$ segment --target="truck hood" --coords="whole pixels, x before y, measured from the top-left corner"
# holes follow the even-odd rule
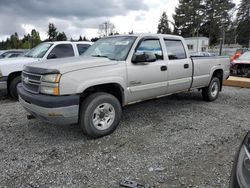
[[[117,61],[111,60],[107,59],[109,58],[95,57],[85,57],[81,56],[83,57],[76,57],[64,58],[49,60],[42,61],[42,63],[33,63],[26,66],[26,68],[30,69],[31,70],[37,70],[41,69],[46,70],[44,69],[53,70],[57,70],[62,74],[76,70],[91,68],[103,66],[108,66],[112,65],[117,64]],[[38,72],[37,72],[35,73],[40,73]]]
[[[18,58],[12,58],[0,59],[0,66],[2,66],[14,64],[24,64],[28,63],[35,62],[39,61],[39,58],[22,57],[21,57],[16,57]]]

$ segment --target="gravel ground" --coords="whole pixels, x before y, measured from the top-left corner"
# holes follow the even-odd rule
[[[0,92],[0,186],[15,187],[119,187],[119,182],[124,179],[135,180],[154,187],[227,187],[235,151],[244,135],[249,128],[250,90],[237,88],[225,87],[216,102],[208,103],[203,101],[199,92],[184,93],[129,106],[124,109],[122,120],[117,130],[111,135],[95,140],[85,137],[77,125],[64,126],[47,124],[35,119],[31,120],[26,120],[26,113],[18,103],[7,98],[4,94]]]

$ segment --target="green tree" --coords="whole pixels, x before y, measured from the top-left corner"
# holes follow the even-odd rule
[[[19,37],[17,33],[15,32],[14,34],[10,36],[10,48],[18,49],[19,47]]]
[[[131,31],[127,33],[130,35],[133,35],[134,33],[134,31],[132,29]]]
[[[237,16],[237,22],[236,20],[237,26],[236,32],[237,34],[237,42],[242,45],[244,46],[248,46],[250,38],[250,12],[249,14],[250,8],[250,0],[241,0],[238,11]],[[250,46],[249,47],[250,49]]]
[[[81,35],[78,40],[79,41],[83,41],[83,39]]]
[[[201,25],[203,24],[203,20],[205,15],[205,8],[204,1],[202,0],[180,0],[178,6],[175,10],[175,14],[173,16],[175,24],[174,34],[175,33],[176,34],[182,35],[184,37],[190,37],[199,36]]]
[[[209,0],[205,0],[206,9],[205,12],[204,23],[201,28],[201,32],[202,32],[204,36],[209,37],[210,41],[210,44],[213,45],[218,44],[223,35],[229,30],[229,28],[231,21],[231,15],[230,13],[235,6],[235,4],[230,0],[225,1],[223,0],[212,0],[214,1]]]
[[[31,44],[31,48],[32,48],[38,45],[41,41],[40,37],[39,32],[34,29],[32,29],[31,34],[31,36],[29,40],[31,41],[29,41]]]
[[[169,26],[169,22],[168,17],[166,13],[167,12],[163,12],[163,14],[161,16],[160,21],[159,19],[158,29],[157,33],[166,34],[171,34],[172,32]]]
[[[88,40],[84,35],[83,40],[84,41],[88,41]]]
[[[26,36],[25,34],[22,40],[22,48],[25,49],[30,49],[31,48],[31,44],[30,40],[31,42],[31,38],[30,34],[27,34]]]
[[[56,37],[56,40],[59,41],[67,41],[67,37],[65,33],[64,32],[60,33],[60,31]]]
[[[58,34],[57,29],[54,25],[53,23],[49,23],[48,30],[47,35],[48,33],[48,40],[51,41],[56,41],[57,36]]]

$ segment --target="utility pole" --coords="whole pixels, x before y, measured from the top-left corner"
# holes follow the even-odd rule
[[[219,53],[220,57],[222,55],[222,51],[225,39],[225,31],[224,26],[222,26],[221,31],[220,45],[220,49]]]
[[[104,22],[104,27],[106,36],[108,36],[108,22]]]
[[[248,19],[250,22],[250,6],[249,4],[248,11]],[[250,31],[249,34],[249,40],[248,47],[250,50]]]

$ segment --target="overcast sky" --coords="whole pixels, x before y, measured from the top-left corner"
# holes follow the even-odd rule
[[[126,33],[132,30],[137,33],[142,33],[149,32],[154,33],[156,32],[159,19],[163,11],[166,11],[171,20],[175,9],[178,4],[178,0],[0,0],[0,39],[4,39],[16,31],[21,37],[25,34],[29,33],[33,28],[37,29],[40,33],[40,35],[43,40],[47,38],[48,23],[54,23],[60,32],[64,31],[69,38],[79,39],[79,35],[85,36],[89,39],[98,35],[98,26],[105,21],[110,21],[115,24],[117,32],[121,34]],[[239,3],[240,0],[234,0],[235,3]]]

